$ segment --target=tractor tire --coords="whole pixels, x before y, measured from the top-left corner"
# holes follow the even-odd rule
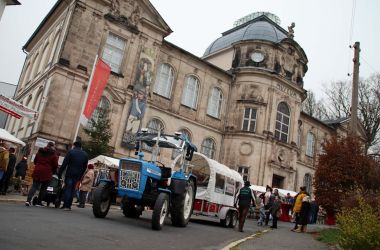
[[[226,214],[226,215],[225,219],[221,219],[220,222],[220,224],[224,227],[229,227],[229,226],[231,219],[232,215],[231,217],[231,213],[229,210]]]
[[[176,226],[181,227],[185,227],[190,219],[191,215],[192,215],[195,197],[195,190],[194,183],[191,179],[186,183],[185,192],[182,194],[173,194],[172,196],[171,207],[171,220],[173,225]]]
[[[139,218],[141,214],[136,208],[136,205],[134,203],[126,201],[123,205],[123,213],[125,217],[130,218]]]
[[[111,197],[110,192],[107,188],[107,183],[100,183],[96,189],[95,189],[93,197],[93,213],[95,217],[100,218],[104,218],[107,214],[109,210],[111,203]]]
[[[152,229],[155,230],[161,230],[165,220],[169,212],[169,195],[165,193],[160,193],[158,196],[154,206],[152,217]]]
[[[231,218],[228,226],[231,228],[235,228],[238,222],[238,215],[237,211],[230,211],[231,213]]]

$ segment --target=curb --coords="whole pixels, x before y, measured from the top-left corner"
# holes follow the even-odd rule
[[[11,204],[18,203],[23,203],[27,200],[12,199],[0,199],[0,203],[13,203]]]
[[[251,239],[255,238],[255,237],[267,232],[272,231],[269,229],[265,229],[267,230],[259,231],[251,235],[239,240],[233,242],[226,246],[221,249],[224,250],[229,250],[234,247],[235,247],[244,242]]]

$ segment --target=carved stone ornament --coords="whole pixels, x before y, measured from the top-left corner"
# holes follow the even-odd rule
[[[120,1],[118,0],[111,0],[110,13],[114,15],[118,15],[116,16],[120,15]]]
[[[110,13],[106,13],[104,17],[105,19],[122,27],[127,29],[133,33],[138,35],[139,31],[136,25],[133,24],[130,20],[130,19],[122,15],[118,16],[114,15]]]
[[[288,38],[293,39],[294,37],[294,30],[295,24],[293,21],[289,27],[288,25],[288,35],[287,33]]]
[[[253,147],[251,143],[247,142],[242,142],[240,146],[240,150],[239,150],[241,155],[251,155],[253,151]]]

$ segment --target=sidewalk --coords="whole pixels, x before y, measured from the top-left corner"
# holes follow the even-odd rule
[[[9,193],[6,195],[0,195],[0,202],[15,203],[24,203],[26,201],[27,197],[25,196],[23,196],[19,193],[15,193],[11,192],[13,193]]]
[[[268,225],[268,227],[261,227],[261,231],[265,230],[269,230],[269,231],[258,235],[240,244],[234,249],[245,250],[277,250],[290,249],[294,250],[315,249],[321,249],[326,250],[330,249],[327,245],[314,239],[313,233],[315,233],[327,228],[331,228],[331,226],[323,225],[318,224],[308,225],[307,233],[298,233],[290,231],[294,227],[294,223],[278,222],[278,229],[270,229]]]

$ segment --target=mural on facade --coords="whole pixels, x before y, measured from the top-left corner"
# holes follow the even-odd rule
[[[153,49],[147,48],[143,48],[140,56],[138,65],[137,65],[135,77],[133,83],[133,94],[128,112],[127,119],[121,145],[124,147],[131,149],[135,147],[135,138],[136,134],[141,128],[141,122],[144,116],[145,112],[147,98],[149,93],[152,80],[154,64],[155,53]]]

